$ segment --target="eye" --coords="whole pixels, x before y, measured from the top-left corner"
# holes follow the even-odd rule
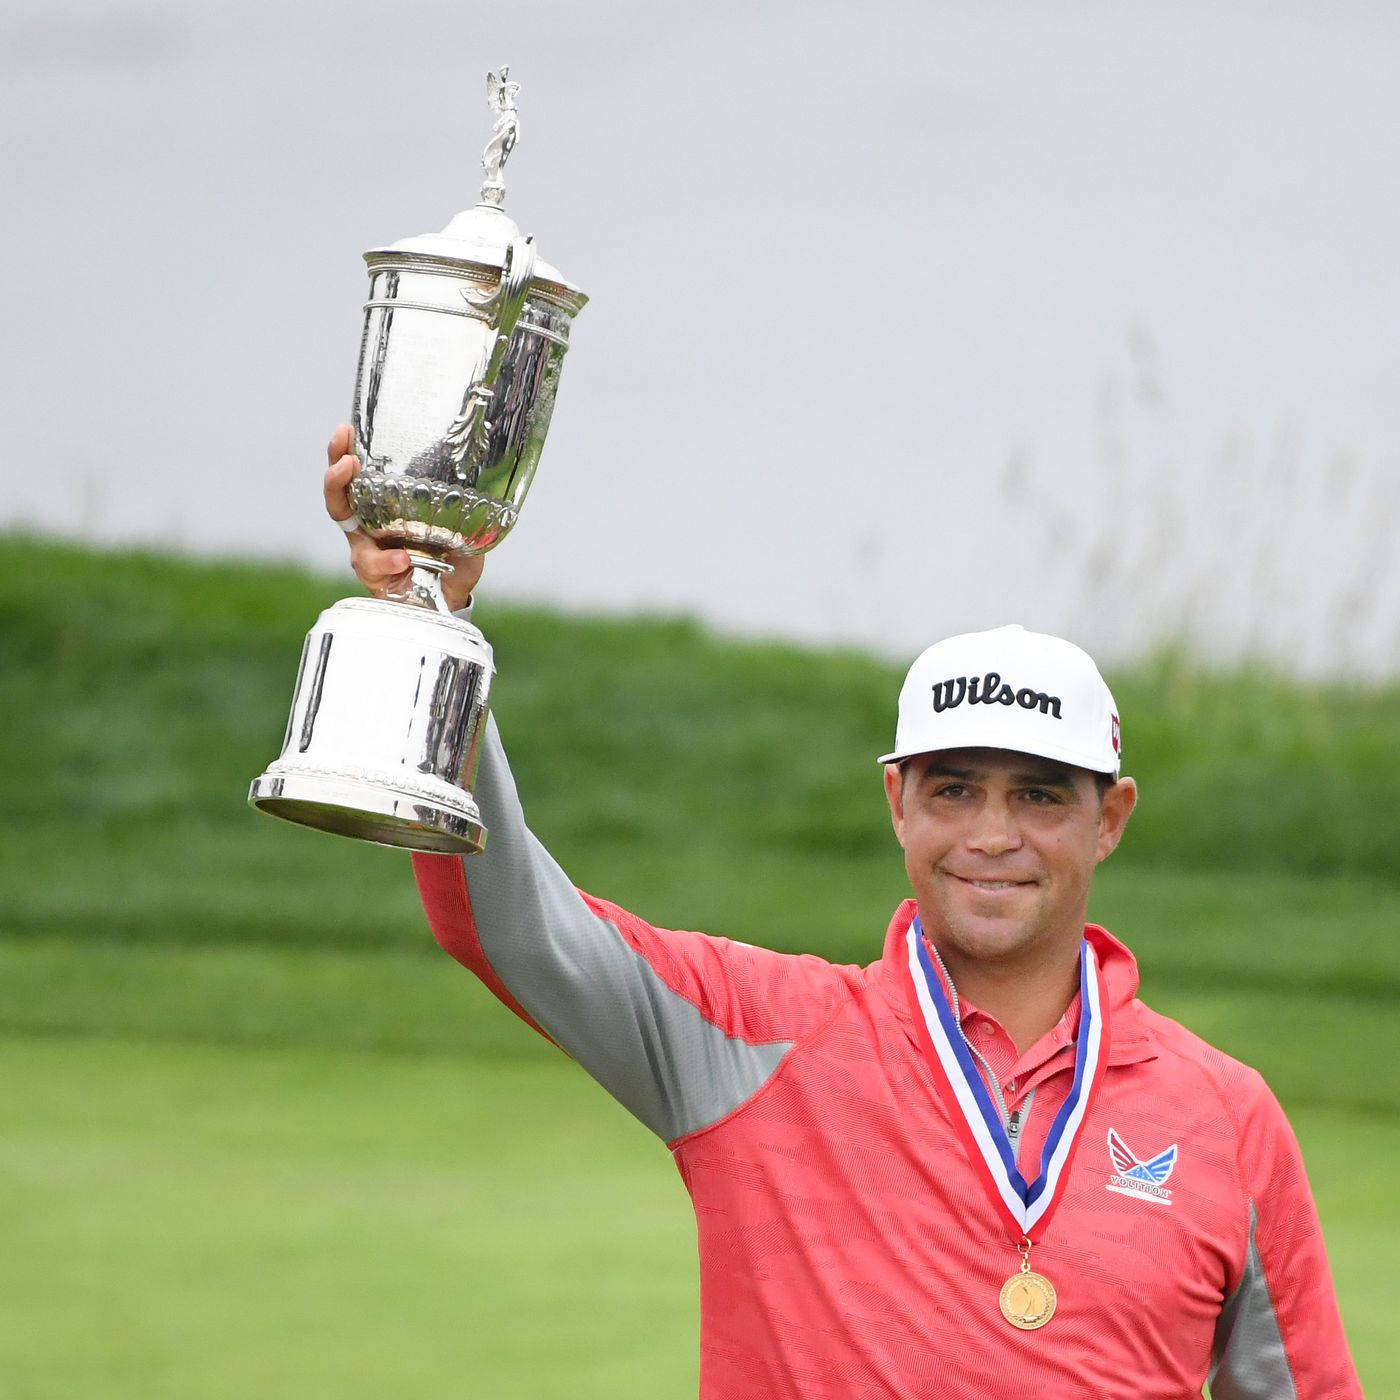
[[[958,782],[946,782],[935,788],[934,796],[940,798],[958,799],[966,796],[968,790],[965,784]]]
[[[1033,805],[1047,806],[1052,805],[1058,805],[1062,800],[1058,794],[1047,789],[1033,788],[1026,791],[1026,799]]]

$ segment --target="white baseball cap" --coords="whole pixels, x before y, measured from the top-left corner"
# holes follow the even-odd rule
[[[1122,743],[1116,704],[1094,661],[1082,649],[1060,638],[1009,625],[986,631],[953,636],[928,647],[911,665],[900,693],[894,751],[879,758],[881,764],[896,763],[916,754],[962,748],[991,748],[1032,754],[1096,772],[1118,775]]]

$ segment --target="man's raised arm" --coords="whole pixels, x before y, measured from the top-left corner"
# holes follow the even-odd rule
[[[727,1117],[767,1083],[793,1045],[825,1023],[848,996],[843,972],[818,958],[790,956],[698,933],[661,930],[611,904],[580,893],[527,827],[497,728],[492,718],[486,728],[473,792],[490,835],[483,853],[467,858],[416,854],[413,863],[425,909],[438,942],[518,1015],[561,1047],[663,1140],[672,1142]],[[353,568],[363,585],[378,593],[390,592],[409,570],[406,550],[381,546],[362,531],[348,531]],[[350,431],[342,427],[331,439],[325,486],[327,511],[339,522],[353,515],[346,489],[359,464],[349,453]],[[482,556],[463,556],[443,584],[450,606],[463,607],[482,574]]]

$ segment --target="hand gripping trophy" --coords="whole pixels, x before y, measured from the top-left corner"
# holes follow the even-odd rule
[[[346,599],[324,612],[306,638],[282,754],[250,787],[249,802],[270,815],[351,837],[412,850],[466,854],[481,850],[486,832],[471,791],[494,668],[491,649],[476,627],[449,612],[440,584],[451,552],[482,553],[494,547],[513,527],[539,462],[573,318],[587,298],[542,260],[503,209],[503,167],[518,137],[517,87],[504,67],[486,78],[496,126],[482,160],[486,175],[478,205],[457,215],[440,234],[411,238],[364,255],[371,276],[352,411],[353,450],[363,465],[350,490],[360,527],[380,541],[405,547],[413,563],[411,584],[403,597]]]

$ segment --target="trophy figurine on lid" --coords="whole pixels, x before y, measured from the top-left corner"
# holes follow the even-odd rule
[[[450,553],[484,553],[506,537],[517,518],[543,449],[571,324],[587,298],[544,261],[503,210],[503,168],[517,138],[516,85],[504,67],[486,78],[496,126],[482,160],[486,175],[478,205],[455,216],[443,231],[366,252],[370,281],[352,411],[353,451],[362,463],[349,491],[361,529],[385,545],[403,546],[412,559],[412,580],[402,597],[345,599],[323,612],[306,639],[282,753],[250,787],[249,802],[270,815],[358,839],[418,851],[467,854],[481,850],[486,832],[471,791],[494,669],[491,649],[476,626],[449,611],[440,586]]]

